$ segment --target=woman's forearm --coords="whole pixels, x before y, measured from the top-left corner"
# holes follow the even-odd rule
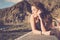
[[[41,26],[41,30],[43,31],[47,31],[46,30],[43,24],[41,17],[39,16]]]
[[[40,24],[41,22],[41,29],[42,31],[46,31],[46,30],[41,20]]]

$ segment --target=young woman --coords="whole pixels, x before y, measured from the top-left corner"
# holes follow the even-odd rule
[[[39,34],[50,35],[50,31],[47,31],[43,23],[41,15],[43,11],[43,8],[41,3],[37,2],[35,2],[35,3],[31,5],[32,15],[31,13],[30,22],[33,34],[34,33],[35,34]]]

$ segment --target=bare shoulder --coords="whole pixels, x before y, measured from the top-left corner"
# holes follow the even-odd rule
[[[30,17],[31,19],[35,18],[33,16],[33,13]]]
[[[34,19],[33,15],[30,16],[30,21],[33,21]]]

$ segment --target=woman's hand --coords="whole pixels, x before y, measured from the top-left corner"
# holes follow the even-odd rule
[[[41,20],[41,15],[40,17],[41,12],[42,11],[38,10],[37,14],[40,20]]]
[[[39,9],[37,12],[38,17],[41,13],[41,11]]]
[[[42,19],[40,15],[38,15],[38,16],[41,22]]]

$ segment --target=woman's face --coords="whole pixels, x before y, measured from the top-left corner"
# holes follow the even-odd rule
[[[41,12],[42,11],[38,9],[34,6],[31,6],[32,13],[34,14],[38,14],[38,16]]]

